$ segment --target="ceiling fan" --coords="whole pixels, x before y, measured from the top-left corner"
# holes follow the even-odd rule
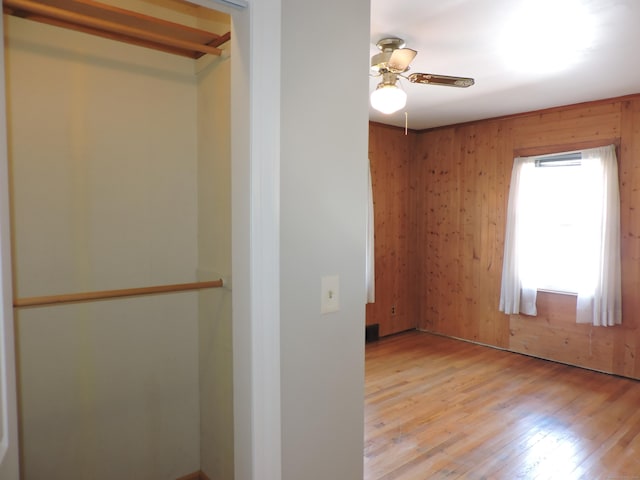
[[[406,103],[406,93],[397,85],[400,76],[413,83],[448,86],[465,88],[474,84],[473,78],[424,73],[412,73],[408,75],[403,74],[409,70],[411,63],[418,52],[409,48],[405,48],[405,41],[399,38],[384,38],[377,42],[377,47],[382,51],[371,58],[371,67],[374,76],[382,76],[381,81],[371,95],[371,106],[381,112],[387,114],[393,113],[404,107]]]

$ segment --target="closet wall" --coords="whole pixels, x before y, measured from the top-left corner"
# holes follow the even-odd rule
[[[229,275],[228,207],[228,159],[228,105],[198,106],[217,88],[210,83],[225,77],[224,59],[205,63],[10,17],[5,17],[5,40],[12,191],[15,294],[19,297],[188,282],[220,272]],[[173,479],[208,466],[213,474],[229,466],[213,464],[220,438],[207,432],[218,426],[228,442],[230,373],[229,293],[191,292],[17,310],[23,478]],[[222,191],[212,204],[208,201],[215,184]],[[219,372],[226,375],[220,386],[211,376]],[[222,398],[220,412],[212,402]],[[221,344],[225,353],[211,353]],[[222,216],[220,227],[209,227]]]
[[[417,133],[409,165],[399,158],[390,161],[399,167],[396,176],[410,175],[415,183],[415,191],[409,200],[387,207],[375,214],[399,217],[412,208],[417,208],[415,228],[406,234],[416,242],[415,256],[410,258],[416,269],[416,323],[419,329],[496,346],[518,352],[640,379],[639,289],[640,281],[640,237],[637,211],[640,199],[640,95],[618,99],[605,100],[509,117],[441,128]],[[512,163],[514,155],[532,155],[605,144],[618,143],[621,203],[623,326],[600,328],[575,324],[575,296],[541,293],[538,298],[538,316],[505,315],[498,311],[506,210]],[[408,275],[384,268],[377,262],[376,280],[383,284],[392,281],[384,276],[397,276],[396,282],[407,282]],[[370,142],[376,151],[381,151],[382,128],[372,125]],[[397,147],[394,155],[405,155]],[[386,179],[379,178],[377,182],[386,185]],[[394,190],[392,181],[387,191]]]

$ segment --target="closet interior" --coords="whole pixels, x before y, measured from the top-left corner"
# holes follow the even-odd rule
[[[17,338],[22,476],[26,480],[42,478],[142,479],[231,478],[233,467],[231,336],[230,141],[230,20],[228,15],[178,0],[113,0],[106,4],[87,0],[4,0],[5,65],[10,183],[15,320]]]

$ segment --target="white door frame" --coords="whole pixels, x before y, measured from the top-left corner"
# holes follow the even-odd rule
[[[0,53],[0,478],[8,480],[19,480],[19,449],[17,403],[16,370],[13,307],[10,218],[6,110],[4,63],[4,47]],[[0,38],[4,38],[4,25],[0,23]]]
[[[281,480],[280,345],[280,226],[279,222],[280,176],[280,76],[281,0],[256,0],[241,14],[233,15],[235,41],[232,45],[232,255],[233,288],[235,459],[235,480]]]
[[[279,222],[280,166],[280,110],[281,30],[281,0],[187,0],[194,3],[230,13],[232,20],[231,59],[232,161],[232,237],[234,408],[234,455],[236,480],[281,480],[280,345],[280,226]]]

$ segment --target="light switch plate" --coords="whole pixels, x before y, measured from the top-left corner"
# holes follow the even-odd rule
[[[321,313],[324,314],[339,311],[339,275],[333,275],[331,276],[323,276],[321,279]]]

